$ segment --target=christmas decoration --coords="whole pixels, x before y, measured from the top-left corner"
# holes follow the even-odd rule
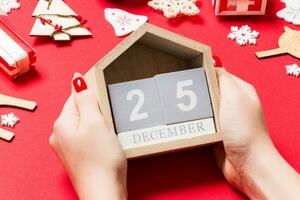
[[[3,10],[2,10],[0,6],[0,15],[7,15],[7,13]]]
[[[19,9],[20,7],[20,2],[19,4],[17,0],[0,0],[0,15],[2,10],[5,13],[10,13],[11,11],[11,10],[15,9]]]
[[[14,137],[15,136],[13,132],[5,130],[6,129],[1,129],[0,127],[0,139],[3,139],[7,141],[11,141]]]
[[[37,103],[33,101],[29,101],[24,99],[17,98],[0,94],[0,106],[9,106],[21,108],[29,110],[34,110],[36,108],[37,104]]]
[[[36,55],[35,50],[22,39],[12,30],[5,24],[0,20],[0,71],[6,76],[10,79],[13,79],[25,73],[30,70],[31,66],[36,60]]]
[[[284,33],[279,37],[278,44],[279,47],[277,48],[265,51],[256,52],[256,56],[259,58],[264,58],[274,56],[276,55],[287,54],[287,53],[299,59],[300,59],[300,31],[296,31],[286,26],[284,28]]]
[[[215,14],[218,15],[264,15],[266,10],[267,0],[212,0],[213,5],[215,9]]]
[[[153,9],[162,11],[165,17],[170,18],[174,18],[180,15],[192,16],[198,14],[200,11],[198,7],[194,4],[199,0],[152,0],[148,2],[148,5],[153,8]]]
[[[29,110],[33,110],[36,108],[37,104],[36,102],[26,100],[12,97],[1,94],[0,95],[0,106],[11,106],[25,109]],[[4,126],[14,127],[16,123],[20,121],[18,117],[17,117],[12,113],[9,114],[0,116],[2,117],[2,123],[0,123]],[[0,128],[0,138],[5,140],[10,141],[14,138],[14,133]]]
[[[115,34],[119,37],[127,35],[136,30],[146,22],[147,22],[148,18],[149,17],[144,16],[136,15],[129,13],[120,9],[118,9],[106,8],[104,11],[106,20],[112,25],[115,31]]]
[[[282,2],[284,2],[286,6],[285,8],[279,11],[278,11],[276,15],[280,18],[285,20],[286,21],[290,23],[292,23],[296,25],[300,25],[300,0],[282,0]]]
[[[231,27],[231,31],[228,36],[229,39],[233,40],[237,41],[236,42],[239,46],[243,46],[247,44],[256,44],[256,40],[259,35],[259,32],[255,31],[256,30],[251,30],[251,29],[248,25],[244,25],[239,28],[237,26],[233,26]]]
[[[91,32],[82,26],[88,22],[78,15],[61,0],[39,0],[38,4],[35,10],[34,9],[33,15],[36,19],[30,34],[32,36],[48,36],[52,37],[55,41],[65,41],[69,40],[74,36],[90,36]]]
[[[296,64],[292,64],[290,65],[286,65],[286,70],[288,75],[293,75],[291,76],[299,77],[300,73],[300,67]]]
[[[21,120],[16,116],[13,114],[15,113],[9,113],[11,114],[1,115],[2,123],[1,121],[2,126],[7,126],[12,128]]]

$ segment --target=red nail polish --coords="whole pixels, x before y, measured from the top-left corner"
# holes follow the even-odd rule
[[[213,58],[213,63],[215,67],[223,67],[222,63],[219,57],[214,55]]]
[[[75,89],[76,92],[79,93],[82,91],[87,89],[87,85],[84,80],[83,78],[79,77],[73,80],[73,85]]]

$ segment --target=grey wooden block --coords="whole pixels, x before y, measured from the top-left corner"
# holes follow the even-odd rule
[[[198,119],[208,118],[213,116],[213,115],[210,97],[207,84],[205,72],[203,68],[197,68],[195,69],[175,72],[157,75],[156,78],[158,84],[159,92],[162,104],[162,108],[165,121],[166,124],[170,124]]]
[[[150,79],[145,79],[115,84],[112,84],[108,86],[112,110],[116,129],[117,133],[135,130],[151,127],[162,125],[164,124],[163,116],[161,108],[161,104],[158,91],[157,83],[154,78],[148,78]]]

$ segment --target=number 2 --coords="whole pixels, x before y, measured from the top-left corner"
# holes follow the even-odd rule
[[[182,103],[177,104],[177,106],[181,111],[186,112],[193,110],[196,107],[197,103],[197,97],[195,93],[191,90],[184,89],[184,87],[192,86],[193,84],[193,80],[184,80],[186,81],[181,81],[177,82],[177,98],[181,99],[182,98],[186,96],[189,97],[190,101],[191,102],[187,105],[186,105]]]
[[[140,90],[138,89],[134,89],[130,91],[129,91],[126,98],[127,101],[131,101],[133,100],[133,96],[137,96],[138,97],[138,101],[136,105],[130,115],[130,119],[129,117],[130,122],[137,121],[137,120],[141,120],[145,119],[149,117],[147,112],[141,113],[139,113],[144,103],[145,99],[144,93]]]

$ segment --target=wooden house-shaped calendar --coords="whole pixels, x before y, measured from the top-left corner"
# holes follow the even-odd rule
[[[86,75],[88,85],[93,88],[97,96],[101,112],[108,126],[115,131],[126,153],[127,158],[134,158],[156,154],[180,150],[217,142],[223,140],[219,129],[218,114],[219,91],[210,48],[203,44],[147,23],[125,39],[109,53],[98,62]]]

